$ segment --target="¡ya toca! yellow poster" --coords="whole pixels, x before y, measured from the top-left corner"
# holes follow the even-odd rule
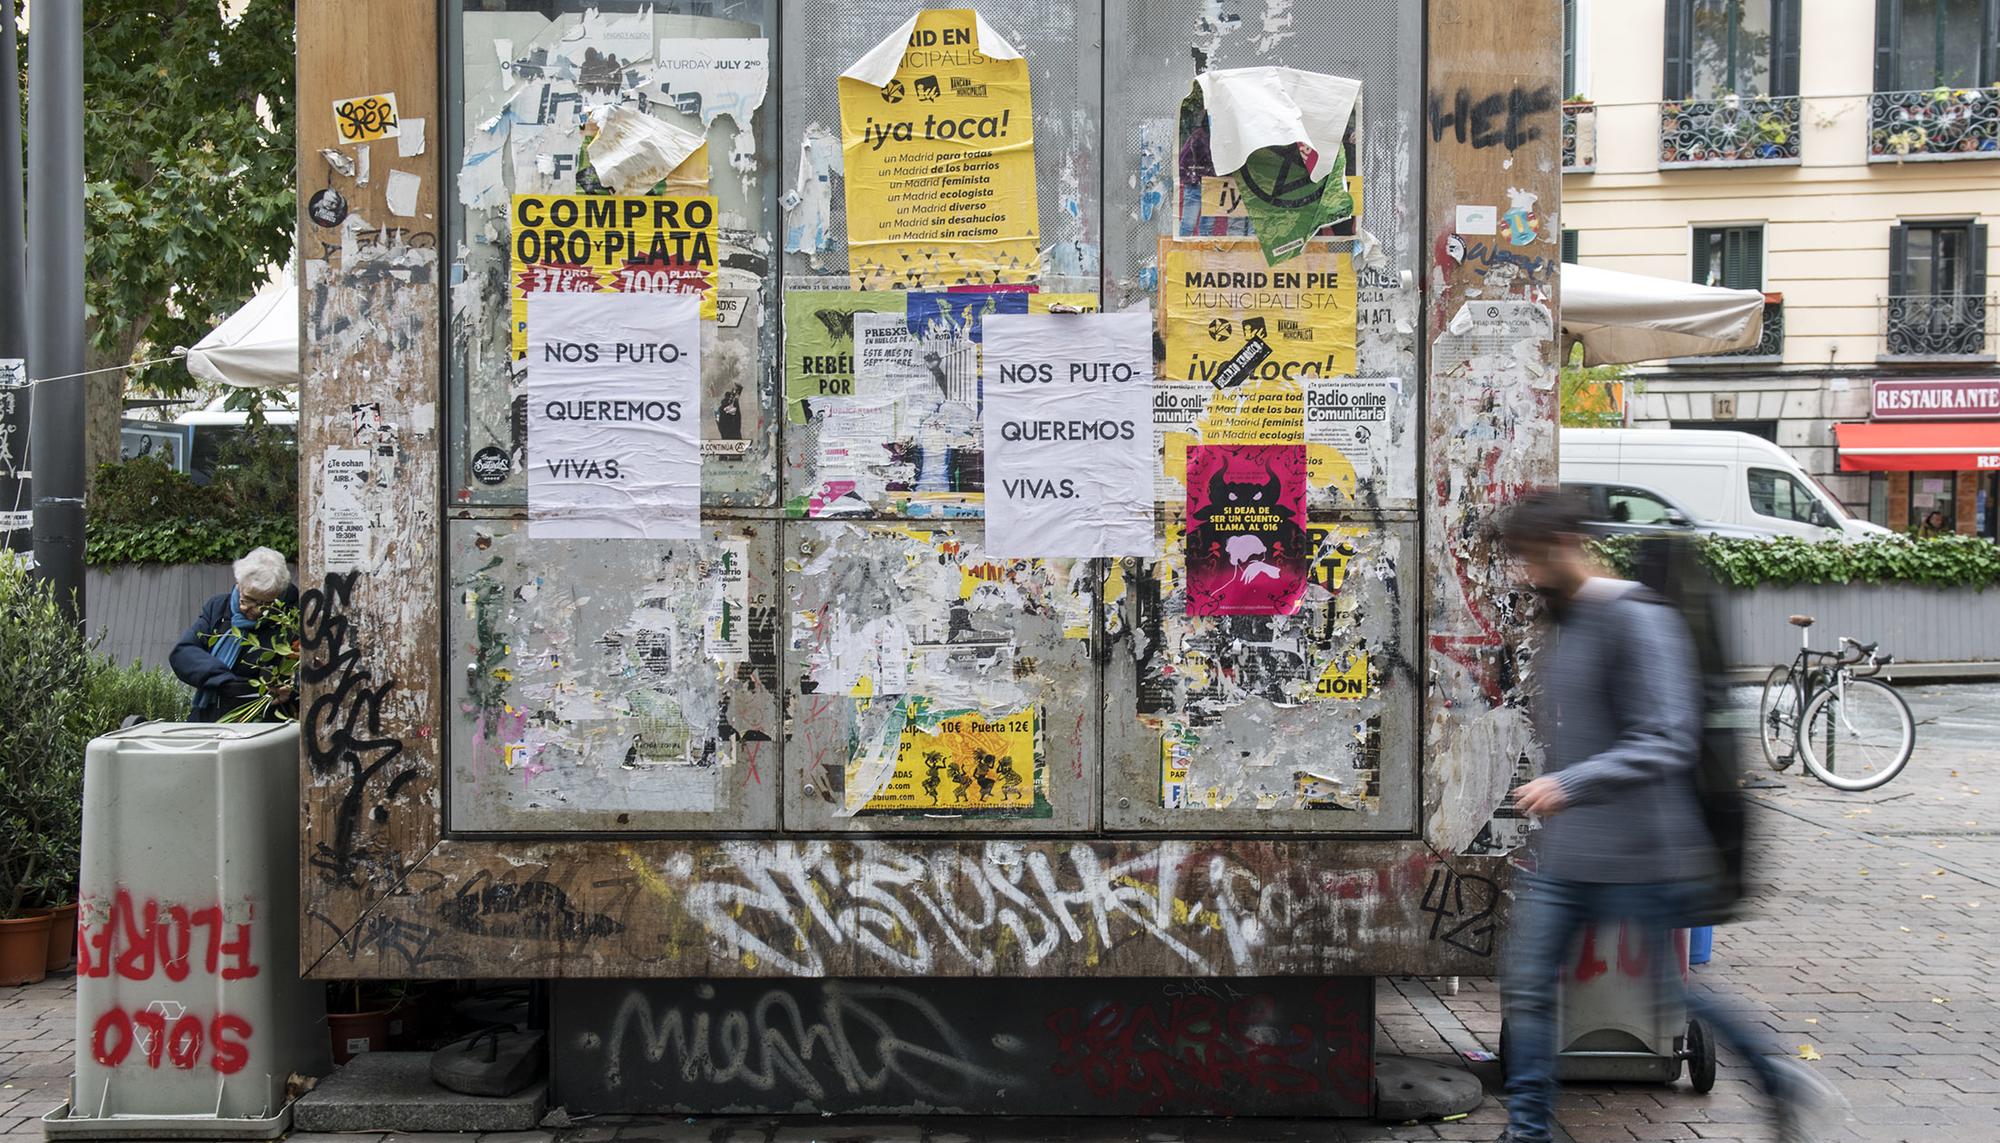
[[[1036,278],[1039,255],[1032,106],[1028,66],[1017,50],[971,9],[923,10],[844,72],[839,80],[850,272],[854,289],[870,290],[1029,282]]]

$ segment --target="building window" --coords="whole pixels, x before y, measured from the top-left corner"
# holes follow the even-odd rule
[[[1693,252],[1692,281],[1699,284],[1736,289],[1763,290],[1763,226],[1737,226],[1733,227],[1696,227],[1693,233]]]
[[[2000,51],[2000,0],[1877,0],[1876,66],[1875,89],[1881,92],[1917,92],[1943,88],[1981,88],[1996,82],[1996,51]]]
[[[1576,264],[1579,260],[1580,231],[1572,229],[1565,229],[1560,232],[1560,258],[1563,263]]]
[[[1666,14],[1665,99],[1670,100],[1715,100],[1733,96],[1748,98],[1798,95],[1800,0],[1668,0]]]
[[[1577,0],[1563,0],[1563,92],[1566,99],[1573,97],[1580,92],[1577,82],[1576,58],[1577,54]]]
[[[1986,271],[1987,227],[1968,221],[1904,223],[1891,230],[1889,295],[1886,318],[1888,353],[1897,356],[1952,356],[1981,354],[1986,340]]]

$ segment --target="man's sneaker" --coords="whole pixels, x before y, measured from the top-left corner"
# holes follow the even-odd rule
[[[1849,1105],[1833,1085],[1817,1073],[1787,1059],[1775,1060],[1783,1079],[1780,1090],[1773,1093],[1779,1143],[1817,1143],[1832,1126],[1844,1118]]]

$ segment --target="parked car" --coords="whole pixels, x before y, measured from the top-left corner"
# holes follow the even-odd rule
[[[1629,486],[1664,493],[1689,519],[1709,526],[1747,529],[1757,534],[1857,541],[1889,534],[1887,529],[1855,518],[1786,452],[1762,438],[1739,432],[1703,430],[1563,429],[1560,433],[1560,472],[1563,483]]]
[[[1593,535],[1635,534],[1640,535],[1682,533],[1715,535],[1733,538],[1769,538],[1781,534],[1773,531],[1703,520],[1665,494],[1639,485],[1573,481],[1565,480],[1562,487],[1581,493],[1589,503],[1590,515],[1586,525]]]

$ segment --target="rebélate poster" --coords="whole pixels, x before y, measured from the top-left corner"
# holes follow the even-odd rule
[[[528,297],[528,527],[531,537],[582,538],[691,539],[700,534],[700,298],[691,294],[541,293]]]
[[[512,197],[512,271],[510,279],[514,355],[520,359],[528,351],[528,295],[540,293],[610,293],[699,295],[701,319],[716,318],[717,205],[713,196],[681,197],[519,194]]]
[[[1287,615],[1296,612],[1305,593],[1312,550],[1306,516],[1306,453],[1304,445],[1195,444],[1187,449],[1185,558],[1188,615]]]
[[[907,300],[903,292],[787,289],[783,301],[785,341],[785,392],[788,418],[795,424],[807,421],[807,402],[828,398],[847,398],[863,395],[856,379],[855,315],[859,313],[906,313]]]
[[[1268,265],[1255,239],[1199,239],[1191,241],[1161,238],[1159,255],[1161,319],[1165,348],[1161,377],[1171,380],[1200,380],[1225,390],[1248,382],[1353,375],[1355,368],[1357,293],[1348,239],[1313,239],[1298,255],[1279,266]]]
[[[986,552],[993,557],[1102,557],[1157,554],[1154,536],[1151,318],[1142,311],[1117,314],[990,314],[983,318],[982,388],[984,404]]]
[[[930,288],[966,284],[1023,283],[1036,278],[1039,256],[1032,108],[1028,65],[1019,52],[972,9],[938,9],[919,12],[842,74],[839,82],[850,275],[855,289]]]

